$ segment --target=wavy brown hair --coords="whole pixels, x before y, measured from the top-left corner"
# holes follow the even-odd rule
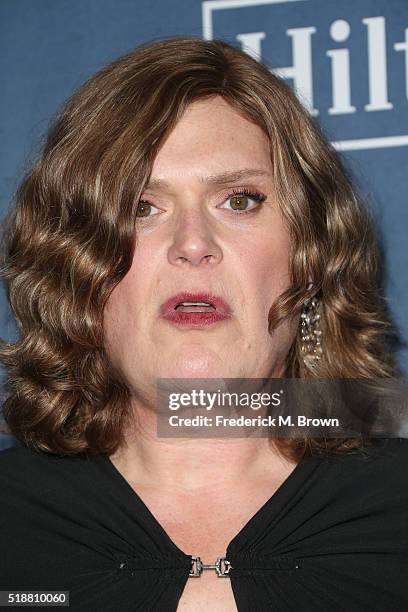
[[[370,214],[356,197],[340,159],[290,89],[269,68],[238,49],[223,42],[188,38],[170,38],[138,47],[92,76],[68,101],[51,125],[42,153],[22,181],[4,228],[2,272],[20,334],[16,342],[1,342],[0,359],[8,371],[8,393],[3,412],[11,433],[24,444],[38,450],[64,454],[87,452],[111,454],[121,445],[130,413],[128,389],[111,368],[104,349],[103,310],[110,293],[129,270],[137,240],[134,223],[137,203],[146,184],[159,146],[192,100],[218,95],[265,131],[269,138],[278,201],[291,234],[291,286],[272,306],[269,317],[271,330],[312,296],[320,297],[324,351],[316,369],[310,371],[301,357],[299,333],[287,357],[286,377],[393,377],[397,371],[387,341],[391,328],[377,284],[379,253]],[[339,452],[358,446],[361,441],[340,439],[324,440],[306,438],[274,441],[283,454],[297,460],[324,447]],[[308,290],[309,274],[314,286]]]

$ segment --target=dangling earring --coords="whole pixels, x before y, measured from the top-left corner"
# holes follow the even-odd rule
[[[318,298],[314,297],[305,300],[301,314],[301,350],[303,359],[307,367],[313,369],[318,363],[321,357],[322,351],[321,340],[322,332],[320,328],[320,302]]]

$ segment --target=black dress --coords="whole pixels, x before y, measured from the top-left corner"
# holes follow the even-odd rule
[[[408,439],[376,440],[376,446],[343,457],[311,458],[299,464],[277,491],[256,513],[230,543],[226,551],[219,551],[231,564],[229,575],[218,580],[230,580],[238,611],[348,611],[392,612],[408,610]],[[70,592],[70,609],[90,612],[175,611],[187,580],[201,580],[189,577],[191,557],[175,545],[146,506],[107,457],[55,457],[16,447],[0,452],[0,590],[64,590]]]

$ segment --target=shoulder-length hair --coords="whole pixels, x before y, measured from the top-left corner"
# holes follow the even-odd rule
[[[312,296],[320,297],[323,352],[317,366],[311,371],[302,360],[300,330],[287,356],[286,376],[295,378],[314,377],[392,377],[396,367],[386,341],[391,327],[376,283],[379,254],[370,213],[358,200],[338,156],[287,85],[262,64],[240,50],[221,41],[206,41],[195,38],[170,38],[138,47],[94,75],[69,99],[53,123],[40,156],[22,181],[5,227],[2,273],[20,334],[16,342],[1,342],[0,359],[8,371],[8,395],[4,405],[4,417],[12,434],[24,444],[38,450],[64,454],[87,452],[111,454],[122,444],[129,411],[129,390],[111,367],[104,349],[103,309],[111,292],[129,270],[136,244],[135,221],[137,203],[147,181],[159,146],[192,100],[217,95],[264,130],[269,137],[277,198],[291,235],[291,285],[270,308],[270,331]],[[358,446],[358,440],[342,439],[322,440],[306,438],[274,441],[287,457],[298,460],[323,447],[339,452]],[[309,274],[314,286],[309,288]]]

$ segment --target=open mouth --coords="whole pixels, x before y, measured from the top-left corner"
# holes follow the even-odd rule
[[[226,301],[220,297],[207,292],[195,292],[191,291],[177,294],[169,299],[161,305],[160,310],[161,317],[176,325],[195,326],[209,326],[214,324],[231,318],[232,312]]]
[[[192,313],[207,313],[214,312],[216,309],[212,304],[204,302],[193,302],[183,301],[175,306],[175,310],[179,312]]]

